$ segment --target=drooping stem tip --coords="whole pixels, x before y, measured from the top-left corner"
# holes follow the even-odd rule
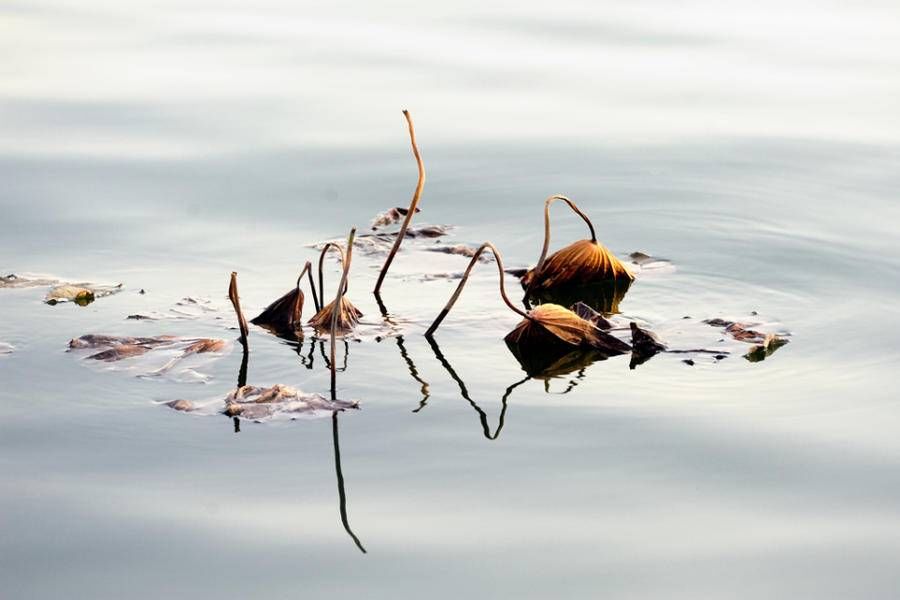
[[[418,181],[408,209],[396,238],[392,247],[379,274],[374,291],[375,296],[380,295],[380,290],[388,270],[394,258],[397,253],[418,206],[422,191],[425,183],[426,175],[423,163],[417,146],[414,127],[412,119],[408,111],[404,109],[403,114],[407,121],[412,149],[417,164],[418,172]]]
[[[545,200],[544,215],[544,240],[541,254],[538,262],[534,270],[537,274],[545,262],[549,250],[550,238],[550,207],[555,201],[560,200],[564,201],[574,212],[584,220],[590,231],[592,243],[597,241],[594,227],[587,215],[580,210],[575,203],[565,196],[559,195],[554,195],[549,197]]]
[[[457,287],[445,306],[425,334],[427,337],[431,337],[457,301],[474,267],[477,263],[481,255],[484,251],[489,249],[494,256],[499,272],[499,290],[502,298],[509,308],[524,318],[531,318],[528,314],[517,307],[512,303],[506,293],[504,277],[505,273],[502,260],[502,256],[493,244],[489,242],[485,242],[477,249],[465,271],[461,280]]]

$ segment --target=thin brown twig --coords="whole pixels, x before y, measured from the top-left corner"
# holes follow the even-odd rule
[[[499,252],[493,244],[489,242],[484,242],[477,250],[473,256],[459,284],[447,303],[433,323],[425,333],[426,337],[431,337],[457,301],[474,267],[478,262],[481,255],[485,250],[490,249],[495,258],[496,263],[499,271],[499,283],[500,293],[502,298],[509,308],[526,319],[532,319],[529,315],[517,307],[511,302],[506,293],[504,278],[505,273],[501,256]]]
[[[248,349],[248,337],[249,327],[241,309],[238,291],[237,280],[237,273],[232,271],[230,282],[228,295],[236,313],[240,330],[241,338],[241,342],[245,349]]]
[[[321,308],[312,274],[312,266],[310,261],[306,261],[306,262],[298,277],[296,285],[297,289],[299,290],[304,273],[308,276],[308,280],[313,298],[315,310],[318,312]]]
[[[352,250],[356,231],[355,227],[351,229],[348,239],[346,254],[342,252],[343,262],[343,270],[342,275],[332,310],[332,315],[330,332],[331,394],[332,400],[336,399],[336,346],[337,328],[339,313],[341,309],[342,297],[346,291],[349,273],[352,257]]]
[[[323,247],[320,253],[318,264],[319,291],[322,299],[322,305],[324,308],[324,301],[325,297],[324,288],[324,283],[323,268],[324,258],[330,248],[337,250],[340,255],[340,260],[342,269],[346,261],[346,256],[344,248],[340,246],[340,244],[333,242],[328,242]],[[342,293],[347,293],[346,285]]]
[[[418,179],[416,187],[407,212],[393,245],[379,274],[376,285],[374,289],[374,294],[379,297],[381,287],[388,270],[406,234],[408,228],[416,211],[425,182],[426,176],[424,166],[417,146],[413,122],[408,110],[403,110],[403,114],[407,121],[408,125],[412,149],[417,164],[418,172]]]

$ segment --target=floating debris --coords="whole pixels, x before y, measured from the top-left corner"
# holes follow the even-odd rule
[[[380,228],[396,224],[404,217],[408,214],[408,209],[404,207],[394,207],[382,213],[380,213],[371,221],[371,229],[374,231]],[[419,213],[420,209],[416,208],[414,212]]]
[[[0,356],[5,355],[12,354],[15,349],[13,345],[6,343],[0,342]]]
[[[668,259],[652,256],[642,252],[637,251],[629,254],[631,260],[631,264],[635,266],[642,273],[653,271],[674,271],[674,265]]]
[[[211,300],[207,298],[193,297],[184,297],[176,303],[165,312],[152,311],[128,315],[125,319],[132,320],[147,320],[151,321],[164,320],[194,320],[211,313],[218,312],[219,308],[215,306]]]
[[[613,328],[613,324],[600,313],[590,306],[583,302],[577,302],[571,306],[571,310],[581,318],[591,323],[599,329],[606,330]]]
[[[657,335],[650,331],[642,328],[632,321],[630,325],[632,340],[632,357],[629,368],[633,369],[638,365],[645,362],[658,353],[667,351],[667,346],[659,339]]]
[[[127,365],[122,366],[112,365],[113,370],[136,370],[139,377],[156,377],[172,373],[179,381],[206,381],[209,377],[194,370],[191,365],[184,364],[189,357],[201,355],[221,355],[229,346],[224,340],[213,338],[190,338],[165,335],[150,337],[113,336],[105,335],[89,334],[70,340],[68,345],[70,351],[90,350],[97,351],[85,357],[86,360],[102,363],[118,363],[126,360]],[[143,356],[152,353],[159,357],[159,362],[141,362],[136,364],[127,360]]]
[[[357,401],[330,400],[320,394],[308,393],[286,385],[277,384],[270,387],[261,387],[250,385],[244,385],[234,389],[226,397],[200,402],[182,399],[163,403],[176,411],[202,415],[225,415],[251,421],[260,422],[328,416],[337,411],[360,408]]]
[[[475,255],[478,249],[475,247],[463,244],[457,244],[453,245],[437,245],[424,248],[428,251],[461,256],[471,258]],[[482,254],[478,257],[481,262],[491,262],[494,258],[490,255]]]
[[[521,283],[527,294],[563,287],[623,281],[631,282],[634,277],[625,265],[597,240],[593,225],[588,217],[570,200],[563,196],[555,195],[546,199],[544,211],[545,232],[543,248],[537,265],[522,278]],[[591,239],[577,241],[559,250],[548,257],[550,238],[550,228],[549,213],[550,207],[556,200],[562,200],[578,215],[586,222],[591,234]]]
[[[5,276],[0,276],[0,289],[7,288],[17,289],[21,288],[40,287],[48,287],[60,283],[59,279],[36,276],[32,277],[26,276],[21,276],[14,274],[9,274]]]
[[[743,357],[751,362],[760,362],[788,343],[787,335],[760,331],[754,328],[760,324],[744,323],[717,318],[702,321],[707,325],[724,328],[725,333],[737,341],[754,344],[753,348]],[[757,316],[755,310],[753,315]]]
[[[97,299],[115,294],[123,290],[123,284],[111,285],[102,285],[87,283],[75,283],[58,285],[50,289],[45,298],[45,303],[52,305],[68,302],[72,302],[80,306],[86,306]]]
[[[779,348],[788,343],[788,340],[783,337],[772,334],[767,334],[762,343],[754,346],[748,353],[744,355],[745,359],[751,362],[758,362],[764,360],[772,354]]]

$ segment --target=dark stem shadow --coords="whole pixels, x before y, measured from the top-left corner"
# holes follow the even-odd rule
[[[344,479],[341,464],[338,422],[338,411],[332,412],[332,426],[335,466],[337,480],[339,499],[339,507],[342,524],[345,530],[362,553],[368,553],[350,526],[347,510],[347,503]]]
[[[488,422],[488,416],[470,396],[466,385],[446,358],[434,338],[430,336],[425,337],[439,362],[458,385],[461,396],[469,403],[479,416],[484,436],[487,440],[496,440],[499,436],[505,423],[505,417],[508,406],[508,399],[514,389],[532,378],[527,376],[507,387],[501,399],[501,409],[496,430],[491,434]],[[418,412],[424,405],[412,412]]]

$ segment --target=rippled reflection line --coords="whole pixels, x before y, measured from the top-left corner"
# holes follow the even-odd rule
[[[344,479],[341,464],[339,440],[338,417],[338,411],[332,412],[332,427],[335,464],[339,498],[339,508],[342,524],[345,530],[352,539],[361,552],[365,554],[366,550],[350,527],[347,509],[347,502]]]

